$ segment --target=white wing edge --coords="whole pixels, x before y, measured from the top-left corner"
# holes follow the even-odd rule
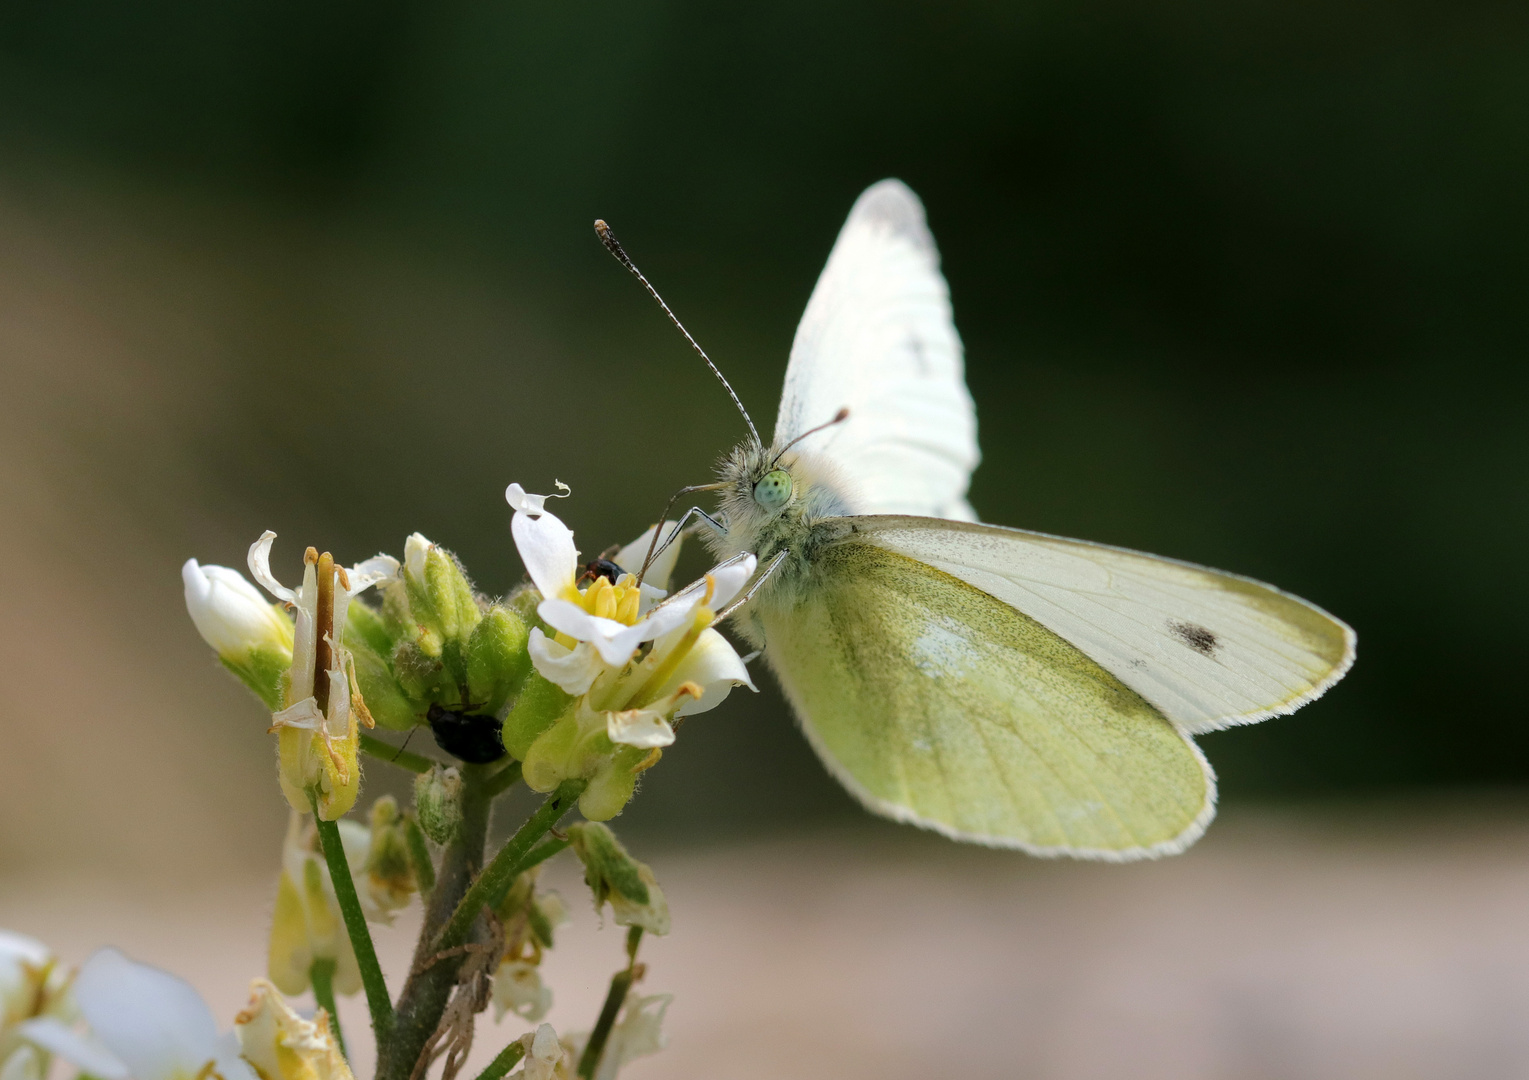
[[[1175,729],[1191,750],[1200,766],[1206,782],[1205,804],[1190,824],[1174,838],[1151,846],[1122,849],[1079,848],[1028,844],[1011,838],[963,831],[922,816],[906,807],[883,800],[871,794],[837,762],[820,741],[804,711],[793,701],[792,710],[807,741],[832,776],[867,810],[882,817],[937,833],[955,841],[975,844],[995,849],[1018,850],[1035,857],[1048,858],[1066,857],[1099,862],[1122,863],[1161,858],[1183,853],[1202,836],[1216,815],[1218,788],[1215,773],[1204,753],[1189,735],[1176,725]]]
[[[1340,628],[1344,637],[1344,652],[1337,664],[1307,691],[1271,707],[1218,717],[1213,720],[1189,723],[1169,718],[1185,735],[1198,735],[1256,723],[1279,716],[1290,715],[1320,697],[1347,674],[1355,662],[1357,650],[1357,634],[1347,623],[1310,601],[1261,580],[1188,561],[1120,546],[998,525],[905,515],[868,515],[841,520],[853,524],[857,533],[867,531],[867,527],[876,521],[895,522],[904,527],[993,530],[1023,537],[1104,550],[1165,563],[1258,586],[1301,605],[1327,619]],[[1147,698],[1161,712],[1159,705]]]

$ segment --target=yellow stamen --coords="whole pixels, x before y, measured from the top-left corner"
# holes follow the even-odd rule
[[[662,752],[661,748],[653,747],[649,754],[633,767],[631,771],[634,775],[638,774],[657,765],[662,756]]]
[[[350,692],[350,702],[352,710],[366,727],[375,728],[375,721],[362,697],[355,672],[354,659],[347,654],[347,669]]]

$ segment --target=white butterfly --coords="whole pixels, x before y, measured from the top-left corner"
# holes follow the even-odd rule
[[[708,542],[724,558],[752,552],[764,568],[737,623],[774,669],[811,743],[833,774],[872,811],[969,841],[1051,855],[1122,860],[1176,853],[1197,839],[1215,813],[1215,775],[1190,736],[1292,712],[1332,687],[1354,662],[1355,635],[1349,627],[1306,601],[1248,578],[1110,546],[978,523],[965,495],[978,457],[975,413],[937,251],[917,197],[898,180],[885,180],[861,194],[840,234],[795,336],[772,445],[745,441],[720,466],[721,509]]]

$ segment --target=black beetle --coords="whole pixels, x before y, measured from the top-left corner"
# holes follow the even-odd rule
[[[485,764],[499,760],[506,752],[502,739],[502,723],[496,716],[472,714],[447,708],[437,703],[431,703],[426,717],[438,746],[444,751],[468,763]]]

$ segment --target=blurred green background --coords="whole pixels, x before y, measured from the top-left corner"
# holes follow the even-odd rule
[[[269,526],[289,567],[309,542],[352,562],[420,531],[460,554],[486,590],[518,581],[502,487],[573,485],[563,513],[590,553],[637,534],[676,486],[699,482],[743,429],[701,364],[594,238],[589,222],[604,216],[768,430],[794,326],[845,213],[864,185],[898,175],[922,195],[945,260],[985,449],[972,500],[986,520],[1137,547],[1265,578],[1337,612],[1360,632],[1358,667],[1332,694],[1296,716],[1204,738],[1227,801],[1517,785],[1529,779],[1529,725],[1523,702],[1525,575],[1512,569],[1526,533],[1524,299],[1529,280],[1529,9],[1499,2],[1159,2],[701,4],[356,0],[9,0],[0,7],[0,380],[11,684],[4,697],[6,856],[37,855],[74,789],[100,795],[130,758],[167,815],[249,791],[272,803],[263,717],[209,659],[180,608],[180,559],[241,565],[248,542]],[[689,726],[622,821],[678,838],[734,834],[858,813],[815,763],[766,675],[762,689]],[[57,744],[69,767],[22,765]]]

